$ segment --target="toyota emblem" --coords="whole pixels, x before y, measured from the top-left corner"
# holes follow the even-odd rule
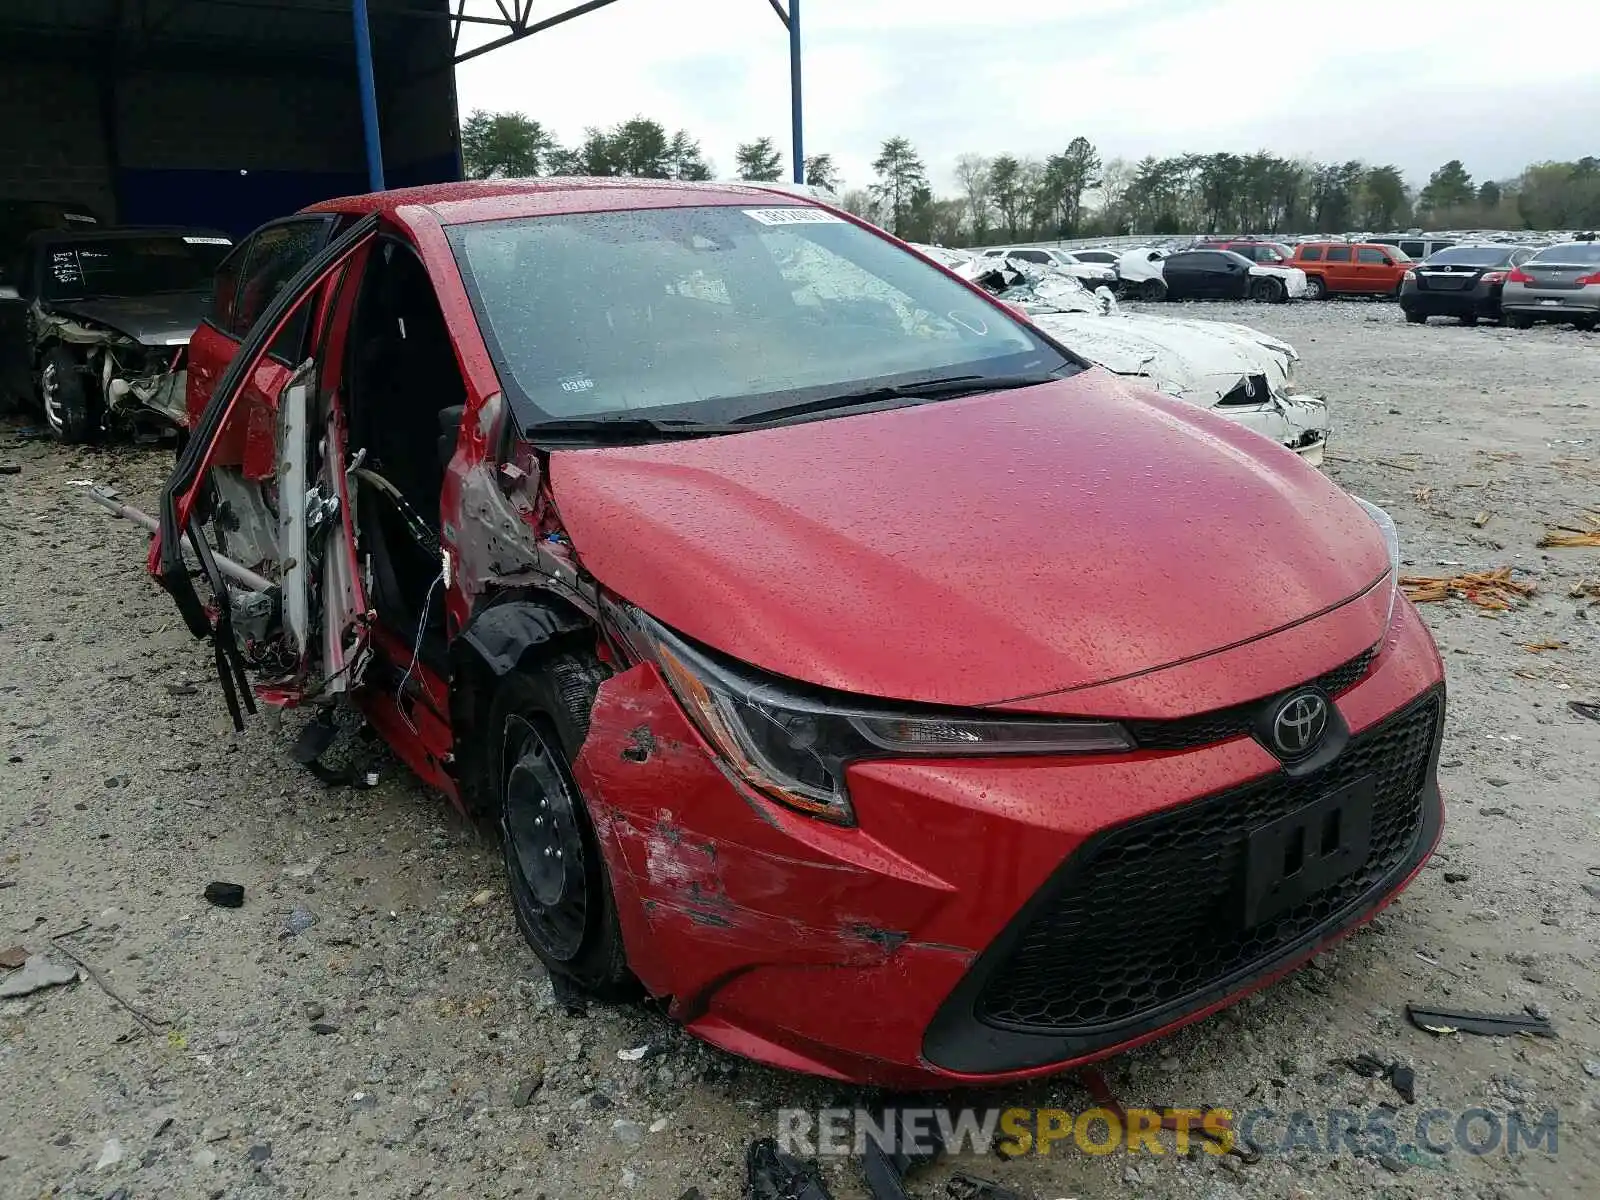
[[[1292,760],[1306,756],[1319,746],[1326,731],[1328,719],[1328,706],[1324,696],[1314,692],[1302,692],[1287,698],[1273,716],[1271,729],[1274,746],[1281,757]]]

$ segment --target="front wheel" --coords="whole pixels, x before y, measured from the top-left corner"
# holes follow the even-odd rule
[[[1167,285],[1163,281],[1155,279],[1148,279],[1139,284],[1137,292],[1137,299],[1144,301],[1162,301],[1167,297],[1168,291]]]
[[[1284,303],[1287,299],[1287,290],[1282,281],[1275,278],[1266,277],[1255,280],[1251,289],[1251,298],[1257,302],[1270,303]]]
[[[1312,275],[1307,277],[1306,292],[1306,298],[1313,300],[1325,300],[1328,296],[1328,287],[1321,276]]]
[[[623,1000],[638,994],[625,958],[612,888],[593,825],[571,769],[587,733],[589,716],[599,684],[608,673],[592,655],[568,652],[549,657],[528,673],[514,672],[503,678],[491,704],[488,732],[491,738],[493,780],[497,789],[501,837],[511,899],[518,927],[547,970],[603,1000]]]
[[[48,351],[40,368],[38,379],[38,392],[48,427],[57,439],[67,444],[82,444],[91,440],[96,430],[95,409],[84,372],[80,365],[64,347],[58,346]]]

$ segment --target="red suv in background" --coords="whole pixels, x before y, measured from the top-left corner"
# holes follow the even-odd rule
[[[1307,274],[1307,299],[1322,299],[1337,294],[1398,295],[1407,272],[1414,264],[1413,260],[1397,247],[1379,244],[1339,242],[1306,242],[1297,245],[1288,265],[1299,267]]]
[[[1292,252],[1289,246],[1282,243],[1256,238],[1207,238],[1201,240],[1195,248],[1230,250],[1256,263],[1264,265],[1291,265]]]
[[[227,263],[210,323],[194,343],[195,428],[166,488],[151,564],[196,636],[211,638],[236,721],[252,702],[353,703],[419,777],[496,830],[517,925],[560,986],[612,997],[644,989],[706,1042],[790,1070],[897,1088],[997,1082],[1068,1068],[1198,1019],[1294,967],[1384,906],[1418,871],[1442,829],[1436,766],[1445,708],[1442,665],[1426,628],[1397,587],[1401,551],[1393,521],[1282,448],[1230,421],[1094,368],[999,301],[848,213],[761,186],[618,179],[458,183],[329,202],[257,233]]]

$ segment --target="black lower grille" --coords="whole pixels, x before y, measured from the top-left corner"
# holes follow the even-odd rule
[[[1423,822],[1423,797],[1444,700],[1437,691],[1354,738],[1331,764],[1301,779],[1279,775],[1113,829],[1087,842],[1034,904],[1024,927],[980,991],[975,1013],[986,1025],[1027,1033],[1096,1037],[1177,1009],[1232,977],[1252,972],[1355,907],[1412,854]],[[1254,927],[1244,926],[1243,885],[1249,832],[1369,776],[1375,786],[1369,856],[1354,873]]]
[[[1247,703],[1194,716],[1170,720],[1131,720],[1122,722],[1140,749],[1163,750],[1182,750],[1215,743],[1250,733],[1254,719],[1261,709],[1262,700]],[[1333,698],[1361,680],[1377,655],[1377,646],[1308,683]]]

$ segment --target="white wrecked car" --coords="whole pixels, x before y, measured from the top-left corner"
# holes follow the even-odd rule
[[[1306,296],[1307,278],[1300,268],[1254,262],[1234,251],[1218,247],[1199,247],[1171,252],[1157,248],[1141,248],[1123,253],[1115,266],[1124,293],[1141,300],[1233,299],[1277,303]]]
[[[1038,327],[1084,358],[1117,374],[1146,379],[1155,389],[1213,411],[1285,446],[1316,467],[1322,465],[1330,426],[1326,400],[1298,392],[1294,380],[1295,349],[1287,343],[1244,325],[1123,312],[1106,288],[1090,293],[1072,278],[1025,263],[979,259],[948,250],[918,247],[935,259],[1026,313]]]
[[[1051,248],[1027,247],[1002,247],[985,249],[982,257],[1010,259],[1039,266],[1054,267],[1062,273],[1078,280],[1087,287],[1114,286],[1117,280],[1114,266],[1108,263],[1082,259],[1072,252]]]

